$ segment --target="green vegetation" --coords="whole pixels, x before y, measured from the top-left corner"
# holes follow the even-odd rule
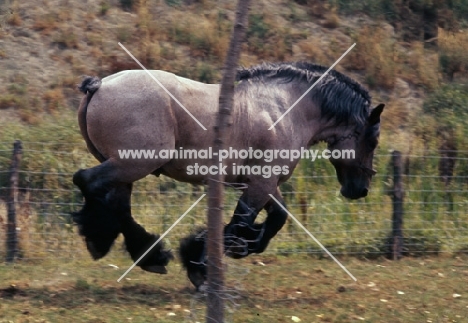
[[[381,15],[385,17],[391,16],[395,15],[395,8],[394,1],[390,0],[367,0],[356,2],[345,0],[330,0],[329,2],[334,6],[338,7],[341,12],[346,13],[354,13],[363,12],[371,16]]]
[[[121,7],[125,10],[132,10],[134,8],[136,0],[119,0]]]
[[[423,106],[425,112],[434,116],[440,119],[444,119],[448,121],[446,118],[457,118],[456,123],[465,123],[468,110],[468,85],[456,84],[444,84],[441,88],[429,95]]]
[[[328,0],[330,4],[339,8],[342,13],[360,13],[362,12],[374,17],[380,15],[390,19],[394,19],[398,11],[398,6],[402,6],[404,2],[388,0],[366,0],[355,2],[347,0]],[[405,3],[408,7],[415,8],[420,10],[434,7],[434,6],[452,11],[455,15],[457,19],[467,19],[468,15],[468,0],[462,0],[439,1],[427,0],[411,0]]]

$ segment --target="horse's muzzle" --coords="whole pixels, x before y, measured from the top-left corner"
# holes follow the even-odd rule
[[[343,186],[340,191],[343,196],[350,199],[357,199],[365,197],[368,195],[368,190],[367,188],[357,189],[345,189]]]
[[[141,266],[142,269],[149,272],[154,273],[163,274],[167,274],[167,270],[165,266],[159,266],[153,265],[155,266]]]

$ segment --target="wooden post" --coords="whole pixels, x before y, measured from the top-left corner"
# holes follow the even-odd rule
[[[402,229],[403,221],[403,199],[404,195],[402,175],[402,159],[401,152],[397,151],[393,151],[392,156],[392,161],[394,177],[394,186],[392,194],[393,204],[392,234],[392,249],[391,247],[393,260],[397,260],[401,258],[402,254],[403,242],[403,233]]]
[[[6,262],[13,262],[17,255],[18,249],[18,244],[16,228],[17,221],[16,220],[16,208],[18,188],[18,172],[20,164],[22,152],[22,147],[21,142],[18,140],[14,142],[12,160],[10,168],[9,179],[9,183],[7,199],[7,222],[6,245]]]
[[[223,184],[224,176],[219,172],[210,178],[208,189],[208,222],[207,245],[207,300],[206,323],[224,323],[224,267],[223,263],[224,243],[223,212],[224,188]],[[238,59],[239,59],[242,41],[244,37],[248,18],[249,0],[239,0],[236,12],[234,28],[231,36],[229,48],[224,66],[222,83],[221,85],[219,101],[219,111],[215,133],[216,133],[213,151],[218,152],[223,148],[223,144],[226,133],[226,129],[231,123],[230,117],[233,105],[235,80]],[[213,158],[212,164],[219,165],[217,158]]]

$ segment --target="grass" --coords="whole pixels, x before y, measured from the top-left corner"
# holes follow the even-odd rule
[[[303,256],[284,257],[269,254],[261,256],[254,256],[238,261],[228,260],[227,275],[227,287],[231,296],[227,302],[226,322],[258,323],[263,322],[292,322],[292,316],[298,317],[303,322],[390,322],[394,323],[419,322],[463,322],[468,319],[467,294],[463,287],[468,270],[466,257],[406,258],[395,262],[381,259],[374,261],[363,261],[347,258],[339,259],[358,280],[354,283],[332,260]],[[203,322],[205,307],[204,300],[195,294],[178,263],[171,263],[167,276],[159,276],[144,272],[136,267],[120,284],[116,281],[129,266],[130,261],[111,257],[94,263],[85,258],[68,261],[56,259],[45,262],[22,262],[12,265],[0,264],[0,322],[57,322],[64,319],[71,319],[75,322]]]

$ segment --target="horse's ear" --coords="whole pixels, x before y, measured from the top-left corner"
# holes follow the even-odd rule
[[[372,110],[369,116],[368,120],[368,124],[372,126],[380,122],[380,116],[385,106],[385,104],[379,104],[378,106],[373,109]]]

